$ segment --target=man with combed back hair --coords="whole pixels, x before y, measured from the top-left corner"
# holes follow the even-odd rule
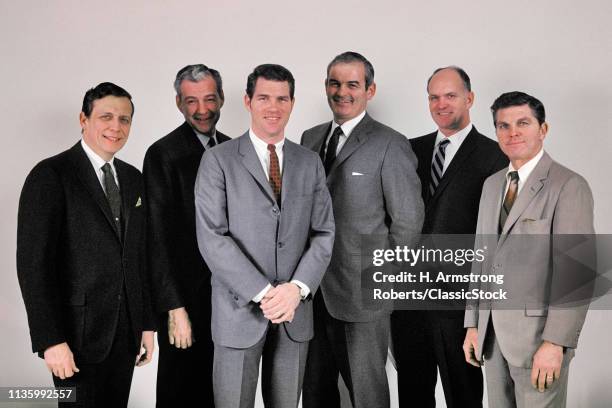
[[[325,88],[334,119],[304,132],[301,143],[318,154],[323,160],[333,204],[336,223],[336,238],[331,263],[321,284],[321,290],[315,297],[315,336],[311,344],[306,371],[303,403],[305,408],[341,407],[337,380],[340,374],[348,388],[354,408],[377,407],[389,407],[389,387],[385,369],[389,340],[389,310],[381,303],[368,310],[362,305],[360,250],[360,235],[381,236],[393,244],[413,246],[422,226],[423,210],[419,180],[416,173],[417,161],[409,142],[403,135],[371,118],[366,111],[367,102],[375,96],[374,70],[371,63],[362,55],[354,52],[345,52],[335,57],[328,66]]]
[[[293,107],[295,82],[291,73],[281,65],[265,64],[255,68],[248,78],[244,104],[251,116],[251,127],[245,134],[204,153],[195,186],[196,224],[199,248],[212,273],[212,334],[215,348],[213,375],[215,406],[219,408],[249,408],[254,406],[260,360],[262,369],[262,395],[266,406],[282,408],[298,407],[309,341],[313,337],[312,295],[317,289],[330,259],[335,234],[331,200],[326,186],[324,169],[317,155],[285,138],[285,128]]]
[[[464,325],[467,329],[463,349],[468,363],[478,367],[484,360],[489,406],[503,408],[540,408],[549,407],[562,408],[566,406],[569,366],[574,354],[587,311],[593,274],[588,270],[595,262],[595,249],[588,236],[594,234],[592,192],[584,178],[554,161],[543,149],[543,142],[549,130],[542,101],[522,92],[507,92],[498,97],[491,108],[499,146],[510,161],[510,165],[489,177],[484,184],[478,214],[476,248],[489,247],[485,261],[472,263],[472,273],[476,275],[500,274],[505,276],[505,286],[514,304],[506,309],[498,303],[483,300],[467,302]],[[579,251],[566,245],[580,236]],[[573,256],[566,256],[571,249]],[[582,296],[572,297],[576,292]]]
[[[198,168],[203,152],[231,139],[216,129],[224,99],[221,76],[218,71],[201,64],[184,66],[177,74],[174,84],[176,95],[176,105],[186,120],[180,126],[156,142],[147,150],[143,166],[143,172],[148,201],[148,265],[152,274],[154,301],[159,322],[158,339],[160,349],[156,389],[157,407],[195,406],[200,405],[213,406],[212,379],[213,346],[210,331],[210,305],[211,301],[210,270],[202,258],[197,246],[195,223],[194,188]]]
[[[149,275],[144,261],[145,223],[145,197],[141,174],[136,168],[114,157],[127,141],[135,108],[129,92],[112,83],[104,82],[86,92],[79,119],[82,137],[72,148],[37,164],[27,177],[20,196],[17,238],[17,272],[27,312],[33,351],[43,357],[57,387],[75,387],[76,402],[60,402],[59,407],[127,407],[134,365],[141,366],[151,361],[154,344],[154,323],[151,310],[149,290]]]

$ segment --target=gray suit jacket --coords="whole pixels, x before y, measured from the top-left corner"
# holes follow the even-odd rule
[[[288,140],[284,142],[281,206],[277,205],[272,190],[247,132],[242,136],[219,145],[205,152],[202,158],[195,186],[196,222],[198,246],[212,274],[212,307],[211,326],[213,341],[223,347],[246,348],[258,342],[265,333],[269,322],[263,315],[259,306],[251,301],[267,285],[296,279],[308,285],[312,294],[316,291],[329,262],[334,238],[334,222],[330,195],[325,183],[325,174],[321,161],[315,154]],[[311,296],[297,307],[293,323],[283,323],[291,339],[300,342],[310,340],[313,335]]]
[[[511,307],[497,307],[489,302],[469,302],[466,310],[464,326],[478,328],[478,357],[480,361],[489,322],[493,321],[497,341],[505,358],[512,366],[530,368],[533,356],[544,339],[569,348],[573,354],[586,315],[587,307],[554,307],[550,298],[551,288],[566,285],[561,279],[568,276],[562,268],[573,267],[555,255],[553,243],[564,234],[593,234],[593,199],[588,183],[579,175],[553,161],[545,152],[541,159],[525,182],[512,208],[501,234],[497,240],[500,211],[505,190],[507,168],[503,169],[485,180],[480,203],[477,229],[476,248],[488,247],[485,262],[474,262],[471,269],[473,274],[502,274],[510,297],[514,295]],[[517,301],[525,303],[517,306]]]
[[[367,114],[353,130],[330,170],[327,181],[332,198],[336,224],[336,236],[331,263],[321,285],[322,294],[329,313],[337,319],[350,322],[368,322],[390,312],[381,304],[379,310],[367,310],[362,306],[360,243],[361,235],[375,234],[386,237],[392,244],[411,245],[415,244],[422,227],[424,212],[419,178],[416,173],[417,161],[408,140],[398,132],[374,120]],[[332,123],[327,122],[303,132],[301,144],[320,154]]]

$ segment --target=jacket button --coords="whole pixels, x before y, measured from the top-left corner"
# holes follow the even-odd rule
[[[272,212],[275,214],[279,213],[278,212],[278,209],[274,208],[273,208]]]
[[[283,243],[281,242],[278,243],[278,248],[282,248],[283,247]]]

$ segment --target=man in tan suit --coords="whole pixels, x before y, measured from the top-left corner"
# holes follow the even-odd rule
[[[569,269],[554,251],[555,243],[574,234],[593,234],[593,200],[589,186],[581,176],[553,161],[543,149],[543,141],[548,131],[544,107],[538,99],[521,92],[509,92],[498,97],[491,108],[500,147],[510,160],[509,167],[489,177],[484,184],[479,210],[476,244],[477,248],[488,248],[484,262],[473,262],[472,274],[481,275],[493,274],[504,276],[504,288],[525,288],[521,294],[509,290],[509,296],[515,295],[512,306],[503,308],[483,301],[468,304],[464,325],[468,328],[463,348],[467,362],[476,366],[485,358],[489,407],[565,407],[568,370],[586,314],[587,306],[567,307],[559,305],[554,295],[555,288],[569,284],[565,279]]]

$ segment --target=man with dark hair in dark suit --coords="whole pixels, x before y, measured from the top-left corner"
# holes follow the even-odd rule
[[[157,312],[161,313],[158,334],[158,340],[160,349],[157,382],[157,407],[194,406],[199,405],[214,406],[212,390],[212,379],[213,345],[210,332],[211,289],[210,282],[210,271],[199,252],[196,239],[195,224],[194,185],[201,158],[205,150],[230,139],[215,128],[224,100],[221,77],[218,71],[201,64],[186,66],[178,72],[174,83],[177,107],[185,117],[185,122],[170,133],[153,144],[147,151],[143,166],[148,206],[148,265],[152,273],[154,300]]]
[[[144,264],[145,215],[142,177],[137,169],[113,157],[127,142],[134,110],[130,94],[120,87],[107,81],[86,92],[80,117],[82,140],[68,150],[39,163],[28,175],[20,197],[18,219],[17,272],[28,316],[33,351],[40,353],[52,373],[55,385],[61,387],[76,387],[76,403],[60,403],[60,406],[81,407],[127,407],[134,364],[142,366],[152,359],[154,336],[149,291],[149,280]]]
[[[474,100],[469,76],[459,67],[451,66],[435,70],[427,83],[428,98],[431,115],[438,128],[436,132],[409,140],[418,159],[418,172],[421,182],[423,199],[425,203],[425,217],[422,234],[475,234],[479,200],[484,179],[507,165],[508,161],[495,142],[479,133],[471,123],[469,112]],[[437,368],[439,368],[447,406],[463,408],[481,407],[483,389],[482,374],[479,368],[466,364],[462,347],[465,331],[463,327],[463,310],[447,311],[394,311],[392,318],[392,335],[398,376],[399,406],[435,407],[435,388],[437,380]]]

